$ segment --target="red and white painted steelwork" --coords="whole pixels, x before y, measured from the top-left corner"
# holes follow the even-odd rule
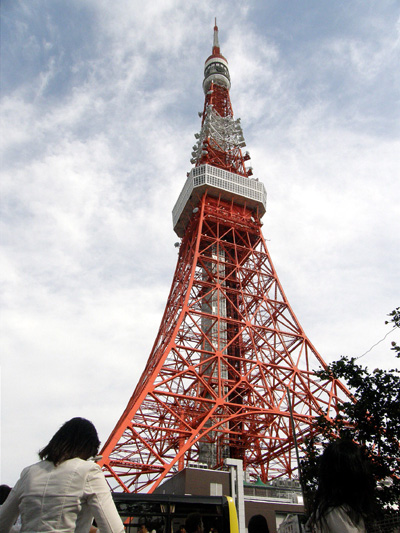
[[[250,155],[241,153],[245,144],[239,120],[234,120],[229,94],[230,80],[227,60],[221,55],[218,40],[218,29],[215,25],[212,55],[206,60],[204,82],[205,102],[201,126],[192,154],[192,168],[173,211],[174,229],[181,239],[178,260],[169,296],[158,334],[143,374],[126,408],[102,450],[102,466],[113,490],[152,492],[164,479],[184,468],[191,461],[206,463],[212,470],[222,467],[226,457],[242,460],[249,479],[266,481],[279,477],[296,475],[297,466],[290,412],[291,405],[298,444],[313,434],[312,421],[319,415],[336,416],[339,399],[348,395],[346,388],[335,379],[322,381],[314,376],[314,370],[326,365],[305,334],[286,298],[273,265],[262,234],[260,220],[266,209],[266,193],[262,183],[251,177],[251,171],[244,166]]]

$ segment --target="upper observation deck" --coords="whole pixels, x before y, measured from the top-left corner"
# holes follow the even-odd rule
[[[260,218],[265,214],[267,197],[266,191],[264,185],[256,179],[247,177],[227,171],[223,169],[212,166],[208,164],[204,164],[193,168],[189,173],[186,182],[174,207],[172,213],[174,230],[179,237],[183,237],[184,234],[193,212],[205,192],[211,196],[230,201],[237,205],[245,206],[251,209],[258,210],[258,217]]]

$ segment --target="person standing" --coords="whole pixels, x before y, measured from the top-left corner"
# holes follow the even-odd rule
[[[204,527],[202,517],[200,513],[192,513],[187,516],[185,523],[185,529],[187,533],[204,533]]]
[[[266,518],[262,515],[255,515],[250,518],[248,525],[248,533],[269,533],[269,529],[268,524]]]
[[[366,522],[370,517],[374,508],[374,494],[375,484],[366,458],[361,448],[354,441],[348,439],[339,439],[329,444],[322,455],[319,472],[319,480],[318,487],[309,524],[315,533],[366,533]]]
[[[143,522],[142,524],[141,522],[138,528],[138,533],[149,533],[148,529],[147,524]]]
[[[0,506],[5,502],[8,496],[11,491],[11,487],[7,486],[9,485],[2,484],[1,486],[0,484]]]
[[[124,533],[124,527],[111,496],[110,490],[100,467],[92,459],[98,452],[100,442],[94,425],[86,419],[77,417],[66,422],[55,434],[47,445],[38,453],[41,461],[26,468],[22,472],[19,480],[0,509],[0,532],[9,533],[17,517],[21,515],[21,531],[41,531],[71,533],[88,533],[94,517],[101,533]]]

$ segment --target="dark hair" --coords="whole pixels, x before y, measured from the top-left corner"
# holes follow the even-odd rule
[[[64,423],[62,427],[55,434],[47,445],[39,453],[39,457],[43,460],[47,460],[53,462],[55,466],[69,459],[78,457],[85,460],[97,454],[100,443],[97,432],[93,424],[89,421],[83,418],[76,417]]]
[[[250,518],[250,519],[248,523],[248,533],[269,533],[269,529],[268,524],[266,518],[262,515],[255,515]]]
[[[349,517],[356,526],[361,520],[371,514],[374,507],[374,482],[364,450],[350,439],[346,438],[336,440],[328,445],[321,458],[319,473],[319,482],[312,515],[312,522],[321,524],[330,510],[340,506],[347,506]]]
[[[1,485],[0,486],[0,505],[2,505],[4,503],[12,489],[7,485],[3,484]]]
[[[187,516],[185,523],[185,528],[187,532],[188,533],[192,533],[196,532],[199,526],[202,526],[202,517],[200,513],[192,513]]]

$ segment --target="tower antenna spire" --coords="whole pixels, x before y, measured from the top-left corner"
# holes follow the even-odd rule
[[[219,55],[220,53],[220,48],[218,38],[218,31],[217,20],[215,16],[214,34],[213,41],[213,45],[212,54],[215,55]]]

